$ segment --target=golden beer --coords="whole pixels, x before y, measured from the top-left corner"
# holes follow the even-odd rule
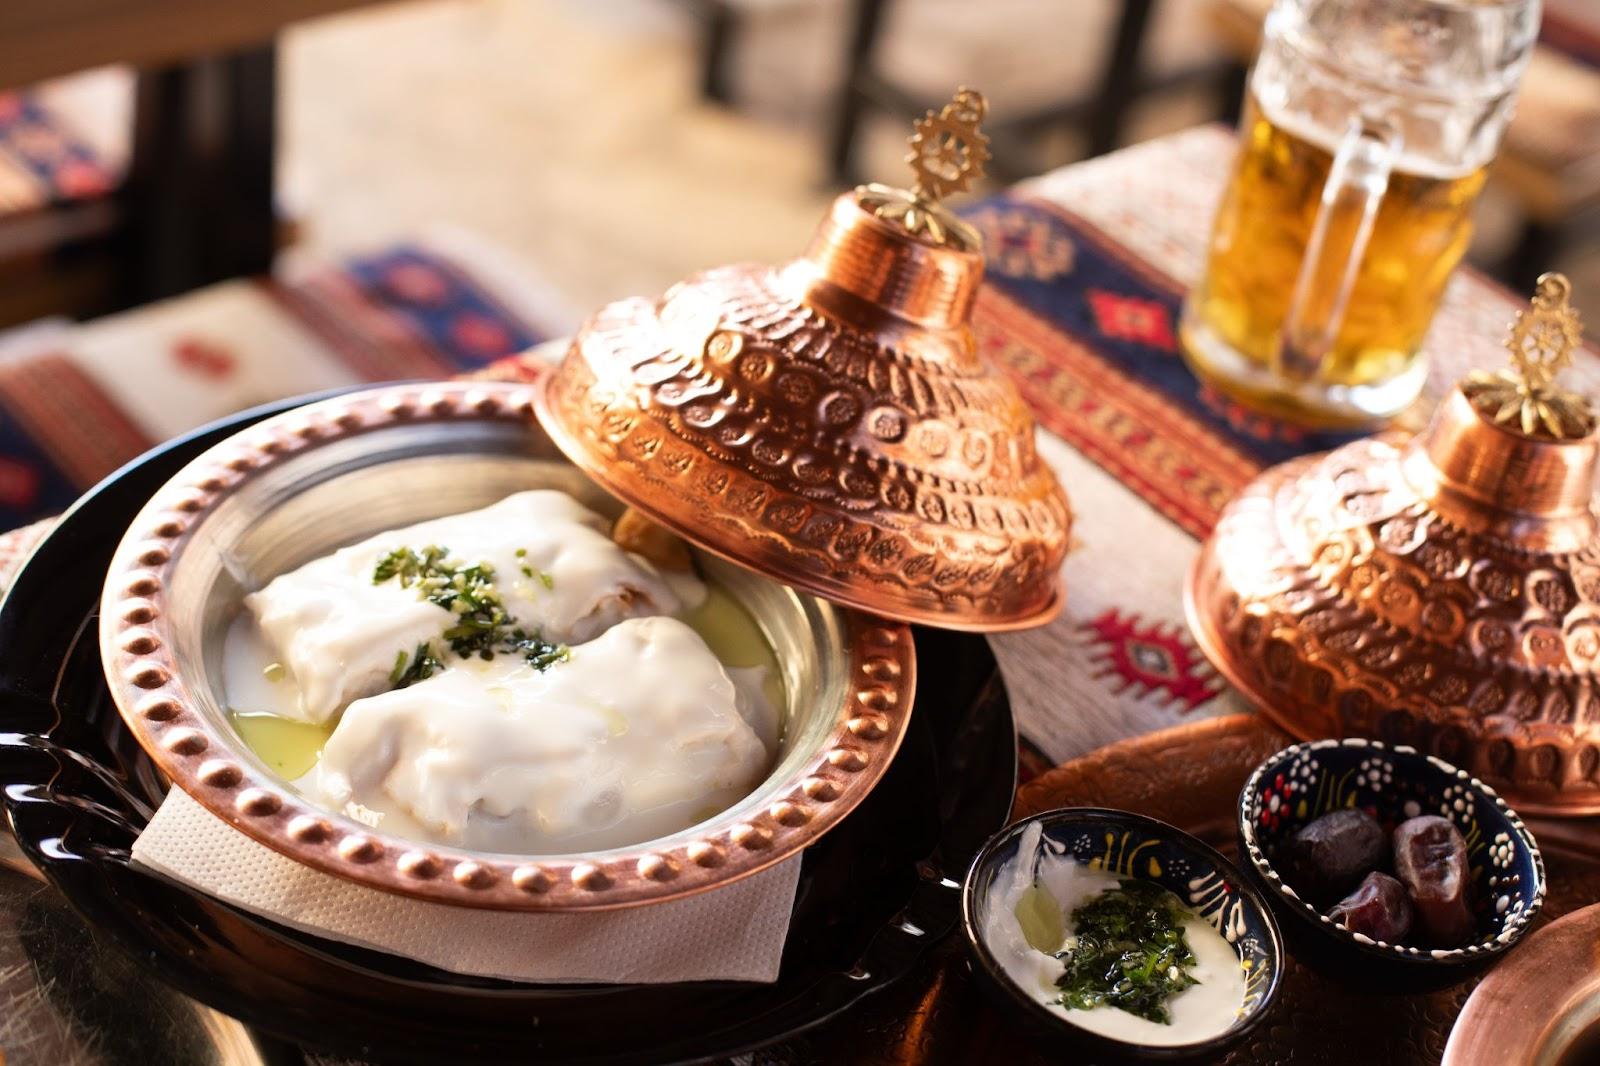
[[[1472,238],[1471,212],[1505,125],[1538,28],[1538,4],[1532,0],[1277,0],[1269,15],[1244,102],[1238,157],[1214,223],[1204,274],[1185,304],[1181,328],[1185,356],[1198,375],[1247,404],[1296,421],[1322,425],[1365,425],[1394,416],[1416,399],[1427,374],[1422,344],[1445,288]]]
[[[1204,279],[1194,295],[1192,314],[1239,355],[1269,371],[1273,366],[1333,161],[1332,152],[1270,122],[1250,96],[1246,101],[1243,140],[1235,171],[1215,222]],[[1449,278],[1465,252],[1472,234],[1471,207],[1484,181],[1483,168],[1452,178],[1405,171],[1402,164],[1391,171],[1355,272],[1335,341],[1319,372],[1319,381],[1342,385],[1367,385],[1402,376],[1419,356],[1421,344]],[[1358,218],[1353,211],[1330,221],[1328,241],[1350,244]],[[1205,374],[1204,346],[1191,344],[1188,351]],[[1318,280],[1324,285],[1338,285],[1344,278],[1337,272]],[[1334,299],[1333,292],[1307,294],[1319,302]],[[1272,406],[1270,392],[1255,398]],[[1305,411],[1282,411],[1304,417]]]

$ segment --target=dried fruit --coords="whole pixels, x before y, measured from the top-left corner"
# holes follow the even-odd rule
[[[1430,942],[1439,947],[1456,947],[1473,937],[1477,928],[1466,897],[1468,877],[1466,845],[1460,833],[1448,819],[1430,815],[1411,819],[1397,827],[1394,834],[1395,871],[1409,892],[1416,909],[1418,923]]]
[[[1399,943],[1410,933],[1414,915],[1412,903],[1401,883],[1385,873],[1375,871],[1368,874],[1357,889],[1328,912],[1330,919],[1343,924],[1353,932],[1364,934],[1372,939],[1389,943]]]
[[[1354,888],[1366,874],[1386,865],[1389,847],[1387,836],[1374,818],[1363,810],[1345,809],[1326,814],[1299,828],[1281,846],[1278,858],[1289,884],[1303,897],[1320,906],[1337,900]]]

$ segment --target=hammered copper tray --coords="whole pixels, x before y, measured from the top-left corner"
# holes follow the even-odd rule
[[[1234,808],[1240,788],[1256,764],[1294,741],[1252,714],[1241,714],[1198,721],[1110,745],[1051,770],[1020,788],[1013,814],[1019,817],[1058,807],[1092,805],[1122,808],[1162,819],[1204,839],[1232,857],[1236,855]],[[1232,1066],[1438,1064],[1455,1020],[1478,979],[1470,979],[1435,993],[1384,998],[1362,994],[1291,964],[1273,1015],[1252,1039],[1221,1061]],[[968,967],[961,941],[953,939],[938,956],[938,965],[864,1006],[847,1041],[819,1042],[814,1049],[824,1061],[891,1063],[922,1066],[980,1062],[1036,1065],[1051,1062],[987,1006]],[[1600,899],[1600,819],[1528,820],[1548,864],[1549,893],[1539,925]]]

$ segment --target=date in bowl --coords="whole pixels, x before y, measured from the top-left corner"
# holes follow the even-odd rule
[[[1296,959],[1332,976],[1375,989],[1414,991],[1451,984],[1487,966],[1519,943],[1543,905],[1546,889],[1545,867],[1535,840],[1518,815],[1486,784],[1455,766],[1410,748],[1361,739],[1311,741],[1291,746],[1262,762],[1245,782],[1236,807],[1242,864],[1273,904]],[[1333,813],[1372,827],[1377,841],[1373,871],[1398,883],[1406,881],[1395,846],[1395,830],[1414,819],[1443,820],[1453,826],[1464,849],[1465,927],[1450,944],[1431,940],[1417,904],[1410,932],[1390,940],[1349,928],[1350,918],[1330,913],[1355,885],[1320,885],[1303,857],[1304,828]],[[1399,907],[1412,907],[1409,888]],[[1435,851],[1435,865],[1446,861]]]

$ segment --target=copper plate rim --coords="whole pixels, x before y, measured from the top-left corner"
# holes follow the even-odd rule
[[[555,374],[548,374],[536,389],[535,412],[543,428],[571,462],[610,493],[649,515],[652,519],[708,552],[834,603],[894,621],[928,625],[955,632],[998,633],[1038,628],[1054,620],[1064,608],[1063,580],[1059,574],[1052,578],[1049,598],[1037,609],[1018,615],[971,618],[919,607],[902,599],[865,597],[855,585],[829,579],[826,575],[786,565],[783,555],[756,550],[742,551],[710,541],[701,532],[641,498],[628,484],[617,478],[583,446],[582,441],[568,431],[552,409],[548,393],[555,385]],[[758,544],[747,538],[743,543]]]
[[[1532,1066],[1561,1049],[1556,1029],[1586,1003],[1600,1019],[1600,969],[1596,968],[1600,938],[1600,903],[1572,912],[1529,936],[1528,950],[1500,964],[1475,988],[1453,1027],[1440,1066],[1470,1066],[1493,1062],[1502,1066]]]
[[[381,832],[304,800],[247,754],[234,732],[205,714],[175,662],[165,592],[187,546],[220,502],[244,483],[292,457],[328,443],[406,422],[531,421],[537,382],[531,384],[480,382],[390,385],[343,395],[270,418],[205,451],[161,488],[133,521],[112,559],[101,602],[100,649],[108,686],[125,723],[162,773],[219,818],[291,859],[352,882],[433,902],[492,909],[534,911],[602,910],[685,897],[749,876],[801,851],[844,818],[881,779],[905,735],[915,690],[914,650],[908,626],[843,611],[847,690],[829,734],[759,812],[740,818],[724,814],[703,823],[693,837],[660,847],[645,845],[584,855],[521,857],[430,845]]]
[[[1203,655],[1231,687],[1240,693],[1266,718],[1298,740],[1305,741],[1327,738],[1306,731],[1300,723],[1282,713],[1266,695],[1237,670],[1231,658],[1224,651],[1211,617],[1200,611],[1198,603],[1198,582],[1213,541],[1209,539],[1203,543],[1187,571],[1183,587],[1183,609],[1190,632]],[[1528,814],[1550,817],[1581,817],[1600,813],[1600,798],[1585,802],[1548,803],[1520,794],[1514,789],[1502,789],[1515,803],[1517,809]],[[1291,475],[1316,456],[1309,456],[1282,464],[1283,477]],[[1344,735],[1342,730],[1336,732],[1334,739],[1342,739]]]

